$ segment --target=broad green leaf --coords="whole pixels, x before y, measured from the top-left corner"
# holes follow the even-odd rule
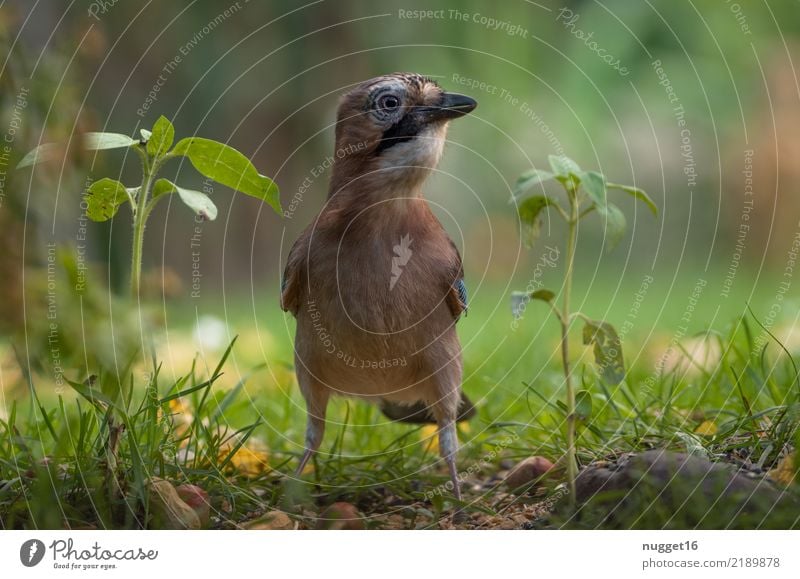
[[[112,218],[116,213],[121,205],[129,200],[128,192],[123,184],[115,180],[107,178],[103,178],[93,183],[89,186],[88,191],[84,198],[87,203],[87,216],[92,220],[98,222],[102,222]]]
[[[623,213],[616,205],[609,203],[606,209],[605,217],[606,219],[606,230],[608,234],[608,251],[614,249],[624,236],[626,229],[626,219]]]
[[[520,219],[522,223],[522,234],[524,244],[528,247],[532,247],[538,237],[540,226],[540,221],[539,217],[542,210],[547,207],[557,205],[556,201],[544,195],[535,195],[527,198],[519,204],[517,208]]]
[[[587,320],[583,329],[583,345],[593,344],[594,355],[601,377],[608,383],[612,385],[618,384],[624,379],[625,370],[621,342],[619,336],[612,325],[601,321]]]
[[[158,179],[154,186],[153,193],[153,198],[169,193],[176,192],[184,203],[198,215],[207,220],[212,221],[216,219],[218,212],[216,207],[209,197],[204,193],[194,190],[181,187],[165,179]]]
[[[607,206],[607,196],[605,179],[603,175],[594,171],[582,172],[582,185],[593,205],[599,213],[604,214]]]
[[[15,168],[20,169],[29,166],[55,159],[58,155],[61,149],[60,145],[53,143],[45,143],[28,152],[20,161]]]
[[[579,166],[571,159],[563,155],[549,155],[548,159],[555,178],[563,184],[572,179],[576,184],[580,183],[581,177],[581,171]]]
[[[139,143],[126,135],[113,133],[91,132],[80,136],[84,148],[91,150],[99,150],[126,147]],[[55,143],[45,143],[34,149],[26,154],[16,167],[18,169],[55,159],[60,151],[62,147]]]
[[[143,141],[146,142],[151,138],[152,134],[152,132],[146,129],[142,128],[140,130],[140,134],[142,138]]]
[[[530,294],[530,299],[535,300],[539,300],[544,301],[549,303],[553,301],[555,297],[555,293],[550,290],[545,289],[541,289],[535,291]]]
[[[166,179],[158,179],[155,183],[152,189],[152,193],[153,199],[165,194],[175,193],[176,189],[172,182]]]
[[[550,172],[536,169],[532,169],[525,172],[518,178],[513,190],[513,194],[514,198],[519,198],[524,193],[536,185],[550,180],[554,179],[554,175]]]
[[[138,144],[138,141],[126,135],[114,133],[96,132],[90,132],[82,135],[83,146],[89,150],[100,150],[127,147]]]
[[[514,319],[520,319],[528,303],[532,300],[538,300],[550,303],[555,298],[555,294],[551,291],[546,289],[542,289],[531,292],[526,292],[514,291],[511,295],[511,308]]]
[[[575,396],[575,413],[577,419],[583,422],[587,422],[591,416],[592,412],[592,397],[590,392],[586,390],[579,390]]]
[[[632,186],[628,186],[614,183],[606,183],[606,187],[610,188],[622,190],[628,193],[637,199],[645,203],[650,209],[654,215],[658,215],[658,208],[652,199],[648,196],[646,192],[641,189]]]
[[[229,146],[212,140],[196,137],[181,139],[173,149],[174,154],[187,156],[194,167],[205,176],[231,188],[262,200],[269,204],[277,213],[281,214],[278,186],[270,179],[260,174],[248,159],[241,153]]]
[[[147,152],[151,157],[157,158],[163,156],[173,144],[175,130],[171,122],[165,116],[160,116],[154,124],[152,129],[152,133],[146,144]]]

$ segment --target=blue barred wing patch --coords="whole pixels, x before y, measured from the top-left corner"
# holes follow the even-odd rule
[[[465,316],[468,312],[468,294],[466,285],[463,278],[456,281],[455,287],[457,291],[459,299],[463,305]]]

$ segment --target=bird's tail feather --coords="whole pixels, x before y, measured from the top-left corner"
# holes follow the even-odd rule
[[[394,421],[420,424],[431,423],[435,424],[437,422],[430,407],[423,402],[419,402],[409,405],[392,402],[385,400],[381,400],[380,404],[380,408],[384,415]],[[462,392],[456,419],[460,422],[469,420],[477,413],[474,405],[466,395]]]

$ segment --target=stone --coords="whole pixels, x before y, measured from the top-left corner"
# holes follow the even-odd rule
[[[520,489],[527,486],[532,486],[544,476],[551,472],[554,468],[554,464],[546,458],[539,456],[532,456],[523,460],[513,467],[505,479],[505,483],[510,490]]]

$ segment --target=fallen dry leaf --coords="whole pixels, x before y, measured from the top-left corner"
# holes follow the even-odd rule
[[[294,528],[294,524],[287,514],[281,511],[275,510],[267,513],[256,519],[245,524],[245,528],[251,530],[290,530]]]
[[[438,426],[431,424],[422,427],[420,431],[420,438],[424,446],[424,452],[428,452],[435,451],[438,447]]]
[[[768,472],[768,477],[777,482],[787,487],[797,480],[797,471],[795,465],[795,452],[792,452],[781,459],[777,466]]]
[[[705,420],[695,429],[695,433],[704,436],[714,436],[718,432],[718,428],[714,422],[710,420]]]
[[[250,478],[256,477],[270,470],[269,461],[269,455],[265,445],[255,440],[249,440],[236,451],[227,466],[229,471],[238,473]],[[218,458],[221,461],[225,460],[235,447],[235,444],[227,443],[219,447]]]

